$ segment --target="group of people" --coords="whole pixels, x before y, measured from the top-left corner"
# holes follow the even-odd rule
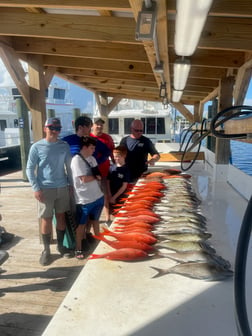
[[[147,168],[159,160],[160,156],[151,140],[143,136],[144,126],[141,120],[134,120],[131,125],[131,134],[121,139],[119,146],[115,147],[111,136],[103,132],[104,121],[100,118],[93,122],[88,116],[80,116],[75,121],[75,133],[60,139],[59,135],[62,127],[59,118],[48,118],[44,126],[45,138],[38,141],[31,146],[27,163],[26,173],[38,202],[38,215],[40,221],[42,240],[44,248],[40,257],[40,265],[48,265],[51,260],[50,241],[51,243],[53,217],[56,221],[57,249],[62,257],[72,257],[74,252],[64,246],[64,240],[66,229],[66,212],[70,211],[71,198],[74,198],[75,204],[76,231],[75,236],[75,257],[82,260],[95,239],[92,234],[99,235],[99,221],[103,208],[106,222],[111,222],[111,206],[118,202],[127,189],[129,185],[134,184]],[[147,160],[150,153],[151,159]]]

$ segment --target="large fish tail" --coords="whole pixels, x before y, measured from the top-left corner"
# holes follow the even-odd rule
[[[92,254],[86,259],[94,259],[103,258],[103,256],[98,254]]]
[[[104,226],[102,229],[103,229],[103,230],[102,234],[101,232],[102,236],[107,235],[113,235],[113,232]]]
[[[107,242],[107,240],[104,236],[100,235],[94,235],[92,236],[98,240],[105,242]]]
[[[156,278],[164,275],[169,273],[169,271],[167,270],[163,270],[163,269],[151,266],[149,267],[151,268],[158,272],[159,273],[157,273],[151,278]]]

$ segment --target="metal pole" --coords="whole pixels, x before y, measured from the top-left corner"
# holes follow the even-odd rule
[[[19,97],[16,101],[16,105],[19,122],[20,147],[21,158],[21,162],[23,178],[24,181],[28,181],[26,174],[26,167],[30,146],[31,142],[30,140],[29,119],[28,110],[26,105],[23,99]]]
[[[74,108],[73,111],[73,120],[75,121],[80,115],[80,109],[78,108]]]
[[[52,118],[55,117],[55,110],[53,109],[48,109],[47,116],[48,118]]]

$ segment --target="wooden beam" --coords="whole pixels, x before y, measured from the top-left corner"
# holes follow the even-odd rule
[[[31,95],[31,105],[30,105],[32,116],[32,121],[33,135],[35,142],[44,137],[43,136],[43,128],[45,123],[46,117],[45,89],[46,89],[44,78],[44,70],[42,62],[42,57],[38,55],[28,56],[28,65],[29,79]]]
[[[66,76],[79,77],[87,78],[91,77],[96,78],[99,80],[105,80],[103,81],[116,79],[117,80],[129,80],[138,82],[138,81],[151,83],[155,83],[155,79],[153,75],[154,74],[133,73],[121,72],[117,72],[102,70],[83,69],[73,68],[65,68],[57,67],[59,73]]]
[[[194,120],[193,114],[182,104],[180,103],[174,103],[173,101],[172,105],[185,117],[188,121],[192,123]]]
[[[214,90],[207,96],[203,99],[201,101],[202,105],[203,104],[213,99],[219,95],[219,87],[218,87]]]
[[[200,103],[198,102],[194,104],[194,122],[199,122],[199,123],[201,122],[200,107]]]
[[[153,74],[151,67],[149,63],[142,63],[125,61],[100,60],[98,63],[96,59],[86,59],[70,57],[44,56],[44,61],[43,59],[44,66],[63,67],[81,69],[103,70],[110,71],[123,72],[145,74]]]
[[[100,41],[88,41],[66,40],[61,40],[41,38],[25,37],[13,37],[12,42],[12,46],[18,53],[39,54],[61,56],[75,57],[101,59],[130,61],[141,62],[147,62],[148,60],[145,50],[141,44],[134,44],[130,45],[122,43],[116,43]]]
[[[208,16],[199,41],[198,48],[203,49],[225,51],[252,51],[252,38],[250,33],[251,29],[251,17],[249,18],[251,11],[249,9],[247,17],[214,17]],[[171,38],[169,39],[170,43],[169,46],[173,48],[173,44],[175,32],[175,20],[168,20],[168,26],[169,34]]]
[[[212,5],[210,8],[209,15],[211,16],[242,17],[252,17],[252,13],[251,2],[250,0],[243,0],[238,2],[237,0],[224,0],[220,1],[213,1]],[[175,14],[176,12],[176,0],[169,0],[168,3],[168,13]]]
[[[97,16],[94,21],[94,16],[52,14],[48,15],[42,14],[35,14],[15,12],[6,10],[0,12],[0,35],[9,35],[13,36],[17,35],[17,22],[19,22],[18,29],[18,36],[27,36],[43,38],[71,39],[78,40],[85,40],[106,41],[121,42],[125,43],[140,44],[135,39],[135,22],[133,18],[119,17],[113,17]]]
[[[183,152],[179,151],[178,152],[166,153],[160,153],[160,157],[159,162],[181,162],[183,156]],[[183,161],[185,162],[194,160],[196,156],[196,153],[194,152],[189,152],[185,154],[184,157]],[[205,156],[204,152],[199,152],[197,158],[197,160],[205,160]]]
[[[101,78],[101,79],[97,77],[96,78],[92,77],[85,77],[75,76],[75,78],[76,80],[84,85],[86,84],[84,83],[95,83],[98,85],[107,85],[108,87],[111,85],[115,85],[119,87],[127,86],[136,87],[143,87],[143,83],[142,81],[130,80],[123,80],[107,78],[108,79]],[[144,86],[144,87],[149,88],[158,88],[157,83],[153,82],[146,82]]]
[[[232,54],[228,51],[222,50],[213,50],[209,49],[207,50],[201,49],[197,49],[194,54],[190,57],[190,61],[192,66],[208,67],[221,68],[238,68],[243,65],[245,60],[244,56],[244,52],[238,51],[232,51]],[[170,48],[169,53],[169,58],[171,63],[174,63],[177,58],[174,50]]]
[[[207,66],[203,67],[197,66],[192,66],[190,72],[190,78],[198,78],[213,79],[218,80],[221,78],[226,76],[226,69],[224,68],[219,68]]]
[[[247,55],[248,60],[239,68],[238,73],[236,77],[233,95],[235,103],[235,105],[242,105],[246,96],[246,95],[251,78],[252,72],[252,55],[250,54],[251,55]]]
[[[142,43],[144,46],[148,59],[153,71],[153,73],[156,79],[158,86],[160,86],[161,82],[167,82],[168,96],[170,99],[170,80],[169,69],[168,48],[167,25],[167,17],[166,0],[160,0],[156,3],[157,9],[156,37],[156,41],[143,41]],[[130,5],[131,5],[134,17],[137,22],[137,17],[139,12],[142,8],[142,0],[129,0]],[[163,62],[164,72],[162,77],[154,71],[156,64],[161,61]]]
[[[1,1],[0,7],[28,8],[26,7],[43,8],[54,8],[69,9],[73,9],[100,10],[98,11],[107,10],[128,11],[131,9],[127,0],[106,0],[104,3],[104,0],[84,0],[86,1],[80,0],[71,0],[71,2],[68,0],[52,0],[54,1],[46,0],[39,1],[35,0],[10,0],[6,1]]]
[[[224,126],[224,130],[225,134],[252,134],[252,118],[251,116],[246,117],[248,118],[231,119],[225,122]]]
[[[5,66],[17,87],[23,98],[28,107],[30,106],[31,100],[29,88],[29,86],[25,79],[26,75],[26,74],[19,60],[18,56],[12,48],[2,43],[0,43],[0,56]]]

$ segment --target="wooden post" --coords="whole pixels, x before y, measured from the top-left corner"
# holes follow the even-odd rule
[[[208,106],[208,118],[211,119],[217,114],[217,106],[218,104],[217,99],[214,99],[211,106]],[[216,140],[217,139],[213,136],[211,135],[207,137],[207,147],[210,151],[215,152]]]
[[[19,125],[20,145],[21,159],[22,171],[23,179],[24,181],[28,181],[26,174],[26,166],[31,142],[30,140],[29,119],[27,106],[22,98],[18,98],[16,101],[17,112],[19,121]]]
[[[219,107],[218,110],[221,111],[227,108],[232,106],[232,96],[234,84],[234,77],[226,77],[221,80],[220,87]],[[230,159],[231,152],[230,145],[230,141],[231,140],[227,139],[216,138],[216,145],[215,160],[216,164],[228,164]]]

